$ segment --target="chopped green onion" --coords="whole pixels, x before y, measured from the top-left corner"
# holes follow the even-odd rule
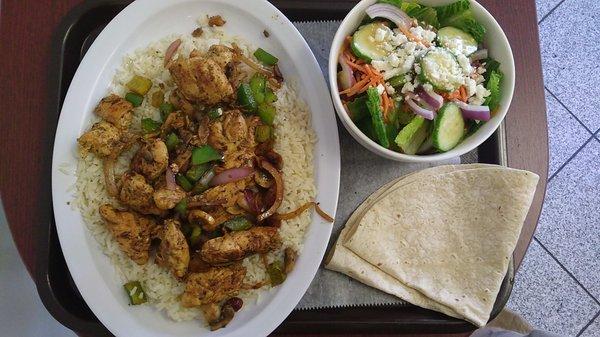
[[[198,165],[214,161],[223,159],[223,155],[209,145],[203,145],[205,146],[194,148],[192,154],[192,165]]]
[[[135,107],[139,107],[142,103],[144,99],[143,96],[133,92],[130,92],[125,95],[125,99],[131,103]]]
[[[272,130],[271,126],[267,125],[260,125],[256,127],[255,132],[255,137],[256,141],[261,142],[259,143],[265,142],[271,139]]]
[[[172,151],[180,144],[180,140],[178,136],[174,133],[170,133],[167,137],[165,142],[168,150],[171,151]]]
[[[160,104],[159,109],[162,120],[165,121],[168,115],[174,111],[175,109],[174,105],[170,103],[165,103],[167,102]]]
[[[190,235],[189,236],[189,241],[192,246],[196,245],[200,240],[201,235],[202,231],[200,227],[198,226],[192,226]]]
[[[138,305],[147,302],[147,298],[145,293],[139,281],[132,281],[123,285],[124,288],[128,296],[131,305]]]
[[[161,123],[154,120],[150,118],[143,118],[141,121],[141,126],[144,133],[151,133],[156,131],[160,128],[161,124]]]
[[[257,103],[250,87],[249,84],[244,83],[239,86],[237,93],[237,99],[239,104],[246,110],[252,112],[256,111],[257,107]]]
[[[267,266],[267,273],[269,276],[271,283],[272,286],[276,286],[284,282],[286,278],[286,275],[284,271],[284,266],[282,261],[275,261]]]
[[[253,223],[249,221],[249,220],[242,216],[237,216],[225,222],[223,225],[229,229],[233,231],[237,231],[246,230],[253,226]]]
[[[187,199],[184,198],[176,204],[175,208],[174,206],[175,211],[181,215],[185,215],[187,211]]]
[[[224,111],[223,112],[223,108],[219,107],[217,107],[212,109],[211,109],[207,112],[208,116],[212,119],[216,119],[222,116]]]
[[[210,168],[209,164],[205,163],[206,164],[196,165],[191,167],[186,173],[186,177],[189,181],[194,183],[200,179],[206,171]]]
[[[273,103],[277,101],[277,97],[273,91],[269,88],[267,87],[265,91],[265,97],[264,102],[267,103]]]
[[[152,81],[149,79],[141,76],[135,75],[126,85],[127,88],[132,91],[138,94],[143,96],[144,95],[149,91],[152,86]]]
[[[258,114],[261,119],[265,124],[272,125],[276,114],[276,110],[274,106],[267,104],[262,104],[258,106]]]
[[[266,51],[261,48],[259,48],[255,51],[254,55],[260,62],[264,64],[269,66],[273,66],[277,64],[279,60],[278,59],[278,58],[272,55]]]
[[[186,191],[190,191],[193,189],[193,185],[192,184],[184,175],[179,174],[177,175],[176,176],[176,180],[177,184],[181,187]]]
[[[406,79],[405,75],[398,75],[389,79],[387,82],[390,86],[394,87],[398,87],[405,84],[407,79]]]

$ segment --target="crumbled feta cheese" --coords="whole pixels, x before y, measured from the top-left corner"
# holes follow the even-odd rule
[[[435,38],[436,37],[436,33],[430,30],[425,29],[421,26],[418,26],[410,28],[410,32],[417,38],[428,42],[432,42]]]
[[[415,56],[413,55],[407,55],[403,63],[400,68],[401,68],[403,73],[410,71],[413,66],[415,62]]]
[[[383,42],[382,46],[384,50],[388,51],[389,52],[393,51],[394,49],[394,47],[388,42]]]
[[[462,69],[464,74],[467,75],[469,75],[472,71],[472,67],[470,63],[470,60],[463,54],[459,54],[455,57],[457,57],[458,62]]]
[[[392,53],[388,58],[387,60],[390,66],[394,67],[398,67],[398,66],[400,63],[400,59],[396,53]]]
[[[376,88],[379,95],[383,94],[384,90],[385,92],[385,87],[381,84],[379,84]]]
[[[421,72],[421,68],[419,64],[417,63],[414,64],[414,69],[416,74],[420,74]]]
[[[388,95],[394,95],[396,91],[395,88],[394,88],[390,85],[386,83],[385,88],[386,91]]]
[[[476,87],[477,85],[476,81],[470,78],[466,78],[465,80],[465,84],[467,91],[467,96],[469,96],[469,97],[474,95],[476,91]]]
[[[430,92],[434,91],[433,86],[430,84],[428,83],[424,83],[426,84],[422,84],[424,85],[422,86],[425,91]]]
[[[408,82],[404,84],[401,90],[401,93],[404,94],[408,93],[409,92],[413,92],[415,88],[413,84],[410,82]]]
[[[377,28],[374,39],[378,42],[382,42],[386,39],[387,33],[387,31],[386,30],[381,28]]]
[[[486,89],[483,85],[479,84],[476,87],[475,91],[475,95],[468,99],[469,104],[478,105],[482,105],[484,102],[486,97],[488,97],[491,93],[490,91]]]
[[[477,84],[480,84],[484,82],[485,80],[484,76],[483,76],[479,74],[478,73],[475,77],[475,80]]]
[[[404,51],[406,54],[410,54],[414,53],[417,46],[417,43],[413,42],[406,42],[403,47]]]
[[[449,59],[454,56],[448,55],[448,51],[438,48],[429,52],[432,53],[439,54],[439,57],[427,57],[422,60],[422,65],[426,70],[428,76],[434,83],[438,84],[447,90],[456,90],[457,87],[464,84],[465,78],[462,68],[453,61],[455,60]]]
[[[463,40],[458,38],[452,39],[447,38],[439,39],[440,45],[448,49],[457,55],[463,54],[464,55],[469,55],[476,51],[477,47],[470,46],[463,44]]]
[[[389,42],[395,47],[399,46],[407,42],[408,42],[408,38],[397,29],[395,29],[389,38]]]

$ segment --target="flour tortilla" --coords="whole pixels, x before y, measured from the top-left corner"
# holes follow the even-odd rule
[[[406,175],[386,184],[367,198],[355,211],[348,220],[337,241],[327,257],[325,268],[343,273],[365,284],[400,298],[415,305],[432,310],[438,311],[450,316],[458,318],[463,318],[451,308],[432,301],[417,290],[409,287],[367,262],[347,248],[343,246],[342,242],[349,230],[359,224],[365,212],[372,207],[374,203],[383,198],[390,192],[400,187],[412,182],[421,177],[462,170],[493,166],[484,164],[473,164],[469,165],[451,165],[435,167]]]
[[[538,179],[534,173],[498,167],[483,167],[432,175],[421,175],[388,193],[365,212],[359,223],[342,238],[343,245],[364,260],[398,281],[403,285],[416,291],[440,307],[436,309],[430,302],[425,303],[435,310],[451,309],[448,314],[464,318],[479,326],[485,325],[488,319],[515,246],[524,220],[533,198]],[[423,299],[410,290],[408,294],[415,303]]]

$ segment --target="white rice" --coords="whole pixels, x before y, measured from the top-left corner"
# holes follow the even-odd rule
[[[152,259],[145,266],[139,266],[121,252],[117,243],[105,226],[98,212],[99,206],[106,203],[117,205],[116,201],[108,196],[105,187],[101,161],[92,154],[80,158],[77,168],[77,192],[74,204],[78,207],[90,232],[98,243],[101,250],[110,259],[123,283],[134,280],[140,281],[148,298],[148,302],[176,321],[181,321],[202,318],[199,310],[181,307],[179,297],[184,289],[184,284],[173,277],[170,272],[156,265]],[[280,212],[288,212],[315,198],[316,190],[314,185],[313,158],[313,150],[316,137],[311,127],[310,112],[306,104],[300,99],[294,85],[288,80],[277,93],[278,99],[276,103],[277,113],[275,120],[275,149],[283,158],[284,197]],[[236,43],[250,56],[253,49],[240,38],[226,36],[219,28],[205,28],[203,36],[194,39],[191,35],[181,36],[170,36],[126,56],[123,61],[121,68],[116,71],[110,91],[123,96],[126,92],[125,85],[134,74],[153,79],[153,86],[147,97],[157,90],[159,84],[163,83],[167,96],[174,87],[170,74],[163,66],[164,52],[172,41],[178,38],[182,38],[182,44],[178,52],[187,56],[194,48],[205,52],[212,44],[227,44]],[[283,223],[279,231],[283,242],[282,249],[269,255],[269,260],[282,256],[282,252],[285,247],[291,247],[300,252],[305,232],[311,221],[311,212],[306,212],[300,216]],[[243,260],[247,270],[246,282],[250,285],[266,279],[266,275],[263,265],[257,255]],[[140,119],[146,117],[159,118],[158,109],[152,107],[146,98],[140,107],[136,108],[132,128],[140,130]],[[251,300],[259,300],[259,294],[269,286],[257,290],[245,291],[240,295],[248,305]],[[126,170],[130,159],[136,149],[132,149],[121,157],[117,167],[117,172]],[[61,167],[66,173],[69,168]]]

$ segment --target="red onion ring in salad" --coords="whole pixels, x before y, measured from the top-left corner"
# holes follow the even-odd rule
[[[366,14],[371,18],[379,17],[387,19],[391,21],[399,27],[406,29],[408,29],[412,26],[413,20],[412,18],[399,8],[393,5],[389,4],[380,3],[369,6],[366,10]]]
[[[483,121],[490,121],[491,115],[489,107],[484,105],[474,105],[465,103],[461,101],[455,100],[454,103],[461,109],[463,117],[466,119],[476,120]]]

